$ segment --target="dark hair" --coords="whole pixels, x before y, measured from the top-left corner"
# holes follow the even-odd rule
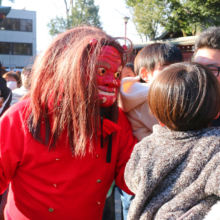
[[[20,87],[21,87],[22,82],[21,84],[21,78],[19,74],[15,73],[10,71],[10,72],[5,73],[3,76],[3,79],[4,77],[7,81],[7,78],[12,77],[17,81],[17,86]]]
[[[20,76],[21,75],[21,71],[16,71],[15,73],[19,75]]]
[[[207,30],[200,34],[200,35],[197,40],[195,44],[195,53],[199,50],[197,49],[205,48],[216,49],[220,49],[220,27],[211,27],[207,29]]]
[[[212,72],[201,64],[185,62],[184,63],[174,64],[161,71],[152,83],[148,95],[148,103],[151,111],[157,118],[161,122],[172,130],[181,131],[194,130],[198,130],[209,126],[212,121],[217,115],[219,113],[220,105],[220,84]]]
[[[126,67],[130,69],[134,72],[134,65],[131,63],[126,63],[125,67]]]
[[[149,72],[151,72],[156,68],[163,65],[175,63],[184,61],[183,60],[183,56],[179,48],[171,44],[167,43],[155,43],[142,48],[141,50],[137,55],[134,62],[135,70],[136,74],[139,74],[140,69],[143,67]]]

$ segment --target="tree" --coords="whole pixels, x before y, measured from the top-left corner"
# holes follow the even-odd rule
[[[14,3],[14,0],[7,0],[9,1],[13,3]],[[0,5],[2,5],[2,0],[0,0]]]
[[[177,31],[181,30],[183,34],[183,36],[191,35],[195,35],[197,30],[206,27],[206,28],[210,26],[216,25],[220,25],[220,4],[219,0],[171,0],[169,1],[170,5],[169,4],[170,15],[167,19],[163,24],[167,31]]]
[[[153,39],[157,35],[158,31],[158,27],[164,27],[165,30],[170,31],[182,31],[183,36],[191,35],[195,35],[197,30],[207,27],[215,25],[220,25],[220,0],[125,0],[129,8],[132,8],[133,14],[133,20],[136,24],[138,31]]]
[[[67,0],[64,0],[66,11],[66,17],[67,18],[55,16],[57,17],[55,19],[51,19],[49,23],[48,22],[49,31],[50,35],[54,36],[65,31],[69,29],[80,25],[83,24],[89,25],[101,28],[100,18],[98,14],[99,10],[99,6],[95,6],[94,4],[94,0],[77,0],[75,3],[75,7],[73,4],[73,0],[70,0],[68,5]]]
[[[132,20],[134,23],[136,28],[139,35],[144,35],[147,39],[149,38],[150,40],[155,38],[158,34],[159,33],[159,29],[161,29],[161,23],[163,22],[166,12],[166,0],[126,0],[126,3],[128,6],[132,15]]]

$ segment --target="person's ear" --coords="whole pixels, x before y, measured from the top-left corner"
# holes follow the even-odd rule
[[[150,79],[150,73],[147,72],[146,68],[142,67],[140,70],[140,75],[142,79],[146,82],[148,82]]]
[[[219,112],[216,117],[213,119],[217,119],[219,116]]]

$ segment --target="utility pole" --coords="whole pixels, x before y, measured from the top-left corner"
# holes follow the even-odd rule
[[[125,23],[125,46],[126,44],[126,33],[127,27],[127,23],[130,18],[128,17],[123,17],[123,19]]]

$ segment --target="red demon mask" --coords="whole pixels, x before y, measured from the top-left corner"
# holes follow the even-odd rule
[[[103,107],[109,107],[114,104],[114,103],[117,99],[117,95],[118,89],[120,85],[120,73],[118,70],[121,65],[121,55],[117,49],[111,46],[106,46],[102,47],[101,53],[98,59],[97,67],[96,76],[98,87],[98,98],[100,102],[100,106]]]

